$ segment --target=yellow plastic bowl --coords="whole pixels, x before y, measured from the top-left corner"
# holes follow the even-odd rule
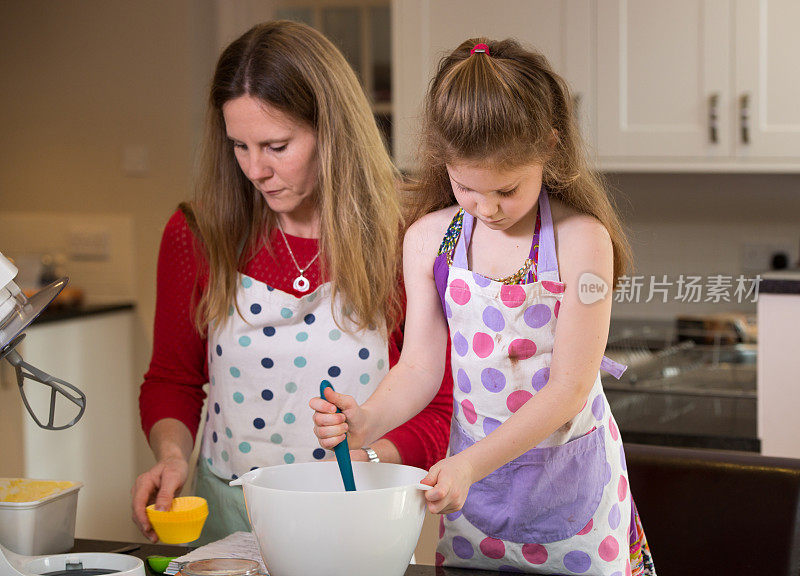
[[[179,544],[191,542],[198,539],[208,515],[208,505],[204,498],[193,496],[181,497],[173,499],[170,511],[160,511],[155,509],[154,505],[149,505],[146,509],[147,516],[157,535],[162,542],[168,544]]]

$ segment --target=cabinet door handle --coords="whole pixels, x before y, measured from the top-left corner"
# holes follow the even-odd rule
[[[745,93],[740,96],[740,119],[741,141],[744,144],[750,144],[750,94]]]
[[[719,94],[715,93],[709,96],[708,111],[709,116],[708,120],[709,132],[709,142],[713,144],[718,144],[718,116]]]

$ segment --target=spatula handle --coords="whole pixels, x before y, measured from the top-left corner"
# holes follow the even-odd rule
[[[348,443],[346,437],[342,442],[335,447],[334,451],[346,491],[356,491]],[[320,385],[320,394],[321,398],[325,399],[325,388],[334,389],[331,383],[327,380],[323,380]],[[337,407],[337,413],[342,412]]]

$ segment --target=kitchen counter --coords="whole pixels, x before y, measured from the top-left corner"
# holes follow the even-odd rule
[[[426,565],[410,565],[404,576],[499,576],[504,573],[491,571],[445,568]],[[143,559],[150,555],[179,556],[187,553],[191,548],[180,546],[158,544],[140,544],[138,549],[132,551],[130,555]],[[76,539],[75,544],[71,552],[105,552],[114,550],[124,546],[129,543],[101,540]],[[148,576],[156,576],[149,568],[145,561]],[[380,576],[377,571],[375,576]]]
[[[128,310],[133,310],[135,306],[132,302],[123,302],[112,304],[101,304],[76,306],[50,307],[44,310],[34,321],[32,325],[36,326],[59,321],[75,319]]]

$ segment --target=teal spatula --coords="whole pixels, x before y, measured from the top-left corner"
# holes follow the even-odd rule
[[[346,437],[342,442],[335,447],[334,451],[346,491],[354,491],[356,490],[348,444]],[[320,394],[321,398],[325,399],[325,389],[330,387],[333,391],[333,385],[327,380],[323,380],[320,385]],[[341,413],[341,410],[337,408],[337,413]]]

